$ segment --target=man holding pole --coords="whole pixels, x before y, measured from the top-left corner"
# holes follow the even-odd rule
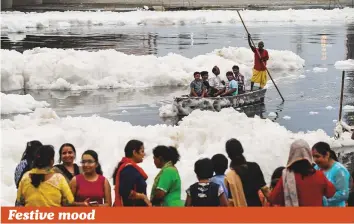
[[[266,85],[267,81],[267,72],[266,63],[268,59],[269,61],[269,56],[267,50],[264,49],[264,44],[261,40],[258,44],[258,48],[253,47],[251,41],[251,36],[252,35],[248,34],[248,42],[250,47],[254,53],[254,62],[253,75],[251,79],[251,91],[253,91],[254,82],[255,83],[259,83],[261,90]]]

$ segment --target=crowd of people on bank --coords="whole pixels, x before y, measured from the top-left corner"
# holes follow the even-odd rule
[[[138,140],[129,140],[124,149],[125,156],[119,161],[112,175],[114,192],[114,198],[111,194],[111,185],[102,171],[98,154],[93,150],[87,150],[80,156],[80,165],[75,163],[76,151],[75,146],[67,142],[60,147],[58,164],[54,165],[55,149],[50,145],[44,145],[39,141],[28,142],[20,162],[16,168],[14,178],[17,190],[16,206],[54,207],[65,206],[147,206],[179,207],[188,206],[213,206],[245,207],[264,206],[326,206],[337,207],[354,206],[353,171],[351,175],[345,166],[339,162],[337,156],[326,142],[318,142],[311,148],[307,142],[301,139],[294,141],[291,145],[288,159],[286,166],[278,167],[271,176],[270,185],[267,185],[260,167],[256,162],[247,161],[244,155],[244,148],[239,140],[232,138],[225,143],[225,151],[228,158],[223,154],[217,154],[210,158],[201,158],[194,163],[194,171],[198,181],[190,186],[186,191],[186,199],[181,199],[182,181],[176,166],[180,159],[180,155],[176,147],[159,145],[153,149],[154,165],[160,170],[154,179],[151,192],[147,193],[147,183],[148,175],[138,164],[143,162],[145,155],[144,143]]]

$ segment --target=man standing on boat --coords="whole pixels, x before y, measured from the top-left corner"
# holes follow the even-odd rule
[[[267,74],[266,63],[269,59],[268,51],[264,49],[264,44],[261,40],[258,44],[258,48],[253,47],[250,40],[252,35],[248,34],[248,42],[250,47],[254,53],[254,62],[253,75],[251,79],[251,92],[253,89],[254,83],[259,83],[261,90],[266,85],[267,81]]]

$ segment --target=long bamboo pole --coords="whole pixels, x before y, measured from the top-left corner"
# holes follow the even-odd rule
[[[344,88],[345,72],[344,70],[342,73],[341,91],[340,100],[339,116],[338,121],[341,122],[342,116],[342,110],[343,102]]]
[[[285,101],[281,93],[280,92],[280,91],[273,79],[269,71],[265,65],[263,61],[261,61],[263,64],[266,69],[268,74],[271,79],[271,80],[276,88],[283,102]],[[245,29],[248,35],[250,35],[246,26],[238,10],[237,11],[237,12]],[[251,37],[251,41],[252,43],[254,48],[256,48],[256,47]],[[261,57],[258,51],[257,52],[258,58],[261,60]]]

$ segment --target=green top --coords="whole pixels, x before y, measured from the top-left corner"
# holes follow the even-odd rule
[[[156,188],[166,192],[162,206],[175,207],[183,207],[184,205],[183,201],[181,199],[181,181],[180,176],[177,169],[172,166],[168,166],[170,167],[163,168],[160,176],[159,177]]]

